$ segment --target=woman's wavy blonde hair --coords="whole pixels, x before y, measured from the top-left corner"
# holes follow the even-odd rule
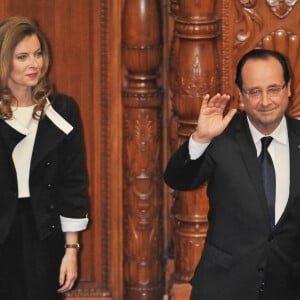
[[[19,42],[23,40],[24,37],[35,35],[38,37],[41,47],[43,63],[39,82],[32,89],[33,99],[36,104],[33,113],[33,118],[38,119],[42,118],[44,116],[43,109],[46,103],[46,99],[50,94],[52,90],[51,86],[49,85],[47,75],[50,63],[50,52],[47,40],[43,33],[40,30],[36,22],[30,18],[26,17],[19,17],[11,17],[0,22],[0,119],[4,120],[11,119],[13,115],[11,105],[13,100],[16,100],[7,84],[9,75],[11,71],[13,55],[15,48]]]

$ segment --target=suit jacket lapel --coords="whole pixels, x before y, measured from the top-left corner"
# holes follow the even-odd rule
[[[46,114],[44,118],[38,122],[38,126],[35,141],[33,148],[32,156],[31,161],[31,172],[37,164],[45,158],[48,153],[52,151],[65,137],[68,134],[72,131],[73,127],[58,113],[52,108],[52,107],[48,106]],[[11,156],[16,145],[25,137],[27,133],[21,131],[25,129],[19,126],[15,123],[8,124],[7,122],[0,120],[0,135],[5,145]]]
[[[31,172],[35,168],[38,163],[45,158],[48,153],[58,145],[65,136],[65,133],[62,131],[49,120],[46,115],[45,118],[40,121],[38,127],[37,131],[36,138],[33,150],[31,164]]]
[[[6,146],[10,154],[11,154],[16,145],[25,137],[25,135],[19,132],[9,125],[4,121],[0,121],[0,134],[3,139],[4,143]]]
[[[259,202],[257,206],[261,208],[265,217],[266,222],[269,224],[269,219],[268,212],[267,201],[265,197],[264,190],[262,183],[257,156],[257,152],[253,140],[245,114],[242,114],[243,117],[241,117],[239,126],[237,126],[237,133],[236,135],[237,141],[240,147],[243,160],[249,175],[249,177],[257,193],[257,199],[253,199],[253,201],[257,201]]]
[[[289,141],[290,163],[290,193],[288,201],[286,207],[280,220],[283,219],[284,216],[291,206],[295,200],[296,196],[300,194],[300,186],[299,182],[300,172],[300,127],[295,125],[291,119],[287,118],[288,131],[289,137]]]

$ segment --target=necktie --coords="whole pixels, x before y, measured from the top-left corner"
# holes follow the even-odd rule
[[[267,200],[267,204],[269,209],[270,219],[272,227],[275,225],[275,194],[276,186],[275,171],[272,159],[268,151],[268,147],[273,139],[273,138],[269,136],[261,138],[262,149],[258,159],[259,159],[260,167],[265,194]]]

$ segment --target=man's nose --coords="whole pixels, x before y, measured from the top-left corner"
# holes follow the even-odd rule
[[[271,102],[271,98],[268,94],[266,90],[263,90],[261,97],[261,103],[264,105],[266,105],[270,103]]]

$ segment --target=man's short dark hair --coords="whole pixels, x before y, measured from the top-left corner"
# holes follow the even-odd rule
[[[253,49],[245,54],[240,60],[237,66],[236,73],[236,77],[235,82],[239,89],[242,90],[243,88],[242,71],[243,67],[248,60],[252,59],[257,60],[255,59],[263,60],[267,59],[271,57],[275,58],[281,65],[283,70],[284,78],[285,83],[288,83],[291,77],[290,74],[289,66],[287,58],[280,53],[276,51],[264,49]]]

